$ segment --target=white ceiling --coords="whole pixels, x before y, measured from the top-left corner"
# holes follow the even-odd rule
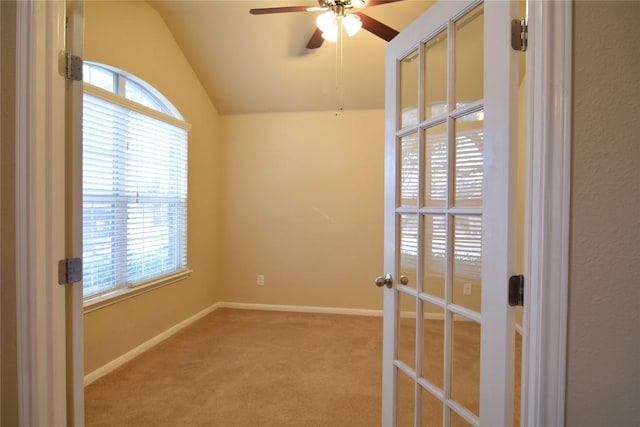
[[[282,0],[266,1],[223,0],[153,0],[149,2],[161,15],[195,71],[213,103],[221,114],[233,114],[335,110],[341,105],[346,109],[379,109],[384,107],[384,59],[386,42],[363,29],[352,38],[345,37],[342,58],[342,79],[336,77],[340,68],[336,66],[339,56],[335,43],[326,42],[317,50],[306,50],[305,46],[315,28],[315,18],[319,12],[306,12],[258,15],[249,15],[249,9],[256,8],[305,5],[314,6],[316,1]],[[363,9],[364,13],[400,31],[427,9],[432,2],[427,0],[406,0]],[[340,99],[338,86],[342,87],[342,103]]]

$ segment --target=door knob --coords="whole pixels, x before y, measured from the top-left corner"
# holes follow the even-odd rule
[[[402,275],[401,275],[400,279],[400,283],[405,286],[409,284],[409,280],[406,276]]]
[[[379,287],[386,286],[389,288],[391,288],[393,284],[393,278],[390,274],[386,274],[383,276],[378,276],[375,280],[375,285]]]

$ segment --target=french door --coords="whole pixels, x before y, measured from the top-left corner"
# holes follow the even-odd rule
[[[516,6],[507,1],[440,1],[388,44],[386,64],[385,265],[386,274],[375,282],[384,288],[383,426],[505,426],[513,423],[514,331],[514,309],[508,305],[508,279],[515,274],[515,249],[516,117],[516,53],[510,49],[510,27]]]

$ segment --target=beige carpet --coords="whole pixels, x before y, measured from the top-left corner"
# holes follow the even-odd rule
[[[380,318],[368,317],[220,309],[191,325],[117,370],[88,386],[85,391],[86,425],[91,426],[223,426],[227,427],[292,426],[362,426],[380,426],[382,323]],[[469,355],[460,354],[461,360],[453,363],[477,376],[477,365]],[[459,384],[460,400],[471,405],[478,388]],[[428,412],[438,412],[438,406],[425,401],[422,406]],[[458,344],[462,345],[463,335],[476,335],[472,331],[459,334]],[[400,404],[400,412],[413,405]],[[428,329],[438,331],[439,326],[431,324]],[[435,425],[424,417],[424,425]],[[409,421],[410,417],[402,416],[399,420]],[[406,389],[401,382],[399,393]],[[407,394],[405,401],[414,400]]]

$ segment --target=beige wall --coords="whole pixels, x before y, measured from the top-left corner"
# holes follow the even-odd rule
[[[383,247],[384,111],[345,111],[336,116],[333,112],[296,113],[222,116],[224,149],[223,156],[223,230],[222,234],[223,300],[235,302],[374,309],[381,309],[382,292],[372,284],[375,276],[383,273]],[[257,274],[265,274],[265,287],[256,286]]]
[[[192,126],[189,139],[188,265],[194,271],[191,279],[170,285],[85,315],[85,372],[90,372],[218,301],[220,282],[214,279],[219,276],[219,186],[220,144],[218,115],[193,71],[160,16],[146,2],[104,2],[90,1],[85,3],[85,60],[100,62],[123,69],[147,81],[170,100]]]
[[[637,426],[640,414],[640,227],[640,88],[638,81],[640,74],[640,26],[636,23],[640,13],[640,2],[600,2],[578,1],[574,9],[574,75],[570,273],[567,403],[566,421],[568,426]]]

